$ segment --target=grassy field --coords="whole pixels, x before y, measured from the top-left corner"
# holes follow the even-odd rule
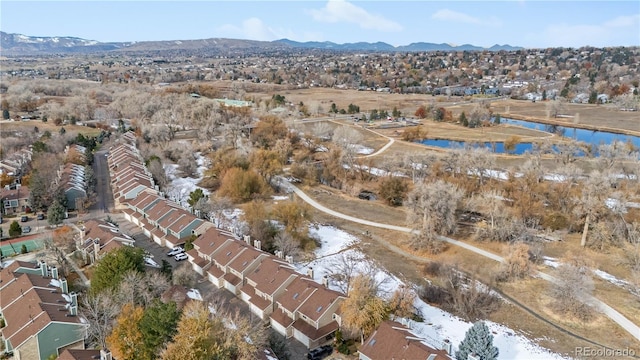
[[[29,121],[4,121],[0,122],[0,134],[4,133],[15,132],[34,131],[35,126],[38,128],[38,132],[43,133],[48,130],[50,133],[59,132],[62,127],[69,133],[81,133],[85,136],[97,136],[101,130],[96,128],[76,125],[71,125],[57,126],[50,122],[43,122],[39,120],[31,120]]]

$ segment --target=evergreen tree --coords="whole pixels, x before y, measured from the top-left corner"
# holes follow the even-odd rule
[[[464,111],[460,115],[459,120],[462,125],[466,127],[469,127],[469,122]]]
[[[58,201],[54,201],[52,205],[48,208],[47,215],[47,221],[49,225],[57,226],[63,222],[64,217],[65,213],[65,209],[63,205]]]
[[[10,225],[9,230],[9,236],[12,237],[16,237],[21,235],[22,233],[22,228],[18,222],[17,221],[13,221]]]
[[[467,360],[469,355],[473,353],[481,360],[496,360],[499,354],[499,349],[493,345],[493,336],[485,323],[481,321],[478,321],[466,332],[464,340],[460,343],[458,352],[456,351],[455,356],[457,360]]]
[[[501,122],[501,118],[500,114],[496,114],[494,118],[494,124],[499,125]]]
[[[3,112],[3,119],[6,120],[10,119],[10,113],[8,109],[4,109]]]

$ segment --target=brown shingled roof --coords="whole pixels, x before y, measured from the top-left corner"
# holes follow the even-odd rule
[[[434,360],[449,360],[450,358],[444,350],[438,350],[430,347],[416,339],[415,335],[411,333],[408,329],[399,323],[388,320],[381,324],[359,349],[362,354],[373,360],[404,359],[408,360],[419,359],[427,359],[430,355],[435,354],[436,356]]]
[[[86,349],[65,349],[56,360],[91,360],[100,359],[100,350]]]
[[[272,296],[291,276],[298,276],[298,274],[288,263],[281,261],[274,257],[269,257],[261,259],[259,265],[253,270],[250,273],[246,274],[246,278],[256,283],[255,288],[261,292]]]
[[[318,290],[322,286],[311,280],[306,278],[298,277],[291,283],[287,286],[283,294],[279,297],[277,301],[280,305],[282,307],[292,313],[296,311],[312,294]]]
[[[221,234],[216,228],[210,228],[204,233],[196,238],[193,243],[195,249],[197,249],[199,253],[207,255],[211,255],[230,238]]]

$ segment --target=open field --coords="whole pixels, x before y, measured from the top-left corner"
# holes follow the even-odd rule
[[[32,120],[28,121],[0,121],[0,134],[7,132],[22,132],[27,131],[32,132],[36,126],[41,134],[47,131],[52,133],[57,132],[63,127],[69,133],[81,133],[87,136],[97,136],[101,130],[97,128],[75,125],[70,125],[57,126],[50,122],[43,122],[39,120]]]
[[[537,279],[501,285],[500,289],[504,294],[515,299],[523,306],[528,308],[540,318],[533,315],[519,306],[505,303],[499,310],[489,316],[490,320],[505,324],[511,328],[537,340],[539,344],[556,352],[571,355],[576,346],[594,346],[594,344],[580,339],[567,333],[567,331],[605,346],[619,348],[629,347],[637,349],[637,345],[629,335],[605,317],[601,316],[589,324],[581,324],[563,319],[548,309],[547,303],[549,299],[543,295],[549,285],[544,281]],[[363,239],[361,250],[398,277],[416,284],[422,284],[426,278],[421,268],[431,260],[459,266],[461,270],[475,274],[481,282],[490,283],[493,275],[499,268],[499,264],[457,247],[451,247],[443,253],[436,255],[419,254],[419,259],[408,258],[393,251],[393,246],[412,253],[406,246],[410,235],[364,226],[328,216],[322,213],[314,212],[314,219],[319,222],[328,223],[341,228]],[[345,213],[357,213],[353,203],[361,203],[360,217],[392,223],[400,221],[400,217],[391,211],[386,215],[370,210],[376,207],[375,203],[359,200],[353,202],[345,208],[341,207],[342,200],[334,195],[328,195],[323,191],[314,193],[312,197],[327,206]],[[508,248],[504,243],[474,243],[474,244],[492,252],[504,255]],[[559,324],[562,330],[550,325],[547,320]],[[621,305],[615,301],[614,306]],[[630,315],[625,310],[624,315]]]
[[[521,100],[482,98],[434,96],[425,94],[394,94],[371,91],[363,91],[328,88],[289,89],[283,86],[268,84],[249,84],[245,87],[247,98],[252,98],[263,100],[269,100],[275,94],[283,95],[288,102],[295,104],[302,102],[310,106],[310,112],[314,115],[313,105],[319,105],[326,111],[330,108],[331,103],[335,103],[337,107],[346,109],[350,103],[360,107],[361,111],[367,113],[374,109],[391,111],[395,106],[405,116],[413,116],[418,107],[431,105],[444,107],[453,112],[454,119],[463,111],[469,113],[475,102],[490,102],[493,113],[499,113],[504,117],[513,117],[519,119],[546,122],[554,124],[606,130],[616,130],[633,134],[640,135],[640,116],[637,112],[619,111],[609,104],[602,105],[565,103],[561,114],[569,117],[547,118],[547,107],[546,102],[534,102]],[[231,87],[231,82],[225,81],[219,81],[212,84],[223,91]],[[575,125],[573,117],[579,113],[579,122]]]

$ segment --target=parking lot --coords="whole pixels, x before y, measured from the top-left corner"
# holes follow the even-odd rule
[[[10,217],[3,217],[0,226],[2,229],[3,238],[8,237],[10,224],[14,221],[17,221],[22,228],[29,227],[30,229],[30,233],[35,233],[40,232],[45,230],[48,225],[46,218],[41,220],[37,219],[37,215],[32,213],[30,214],[25,214],[28,220],[26,222],[22,222],[21,219],[22,215]]]

